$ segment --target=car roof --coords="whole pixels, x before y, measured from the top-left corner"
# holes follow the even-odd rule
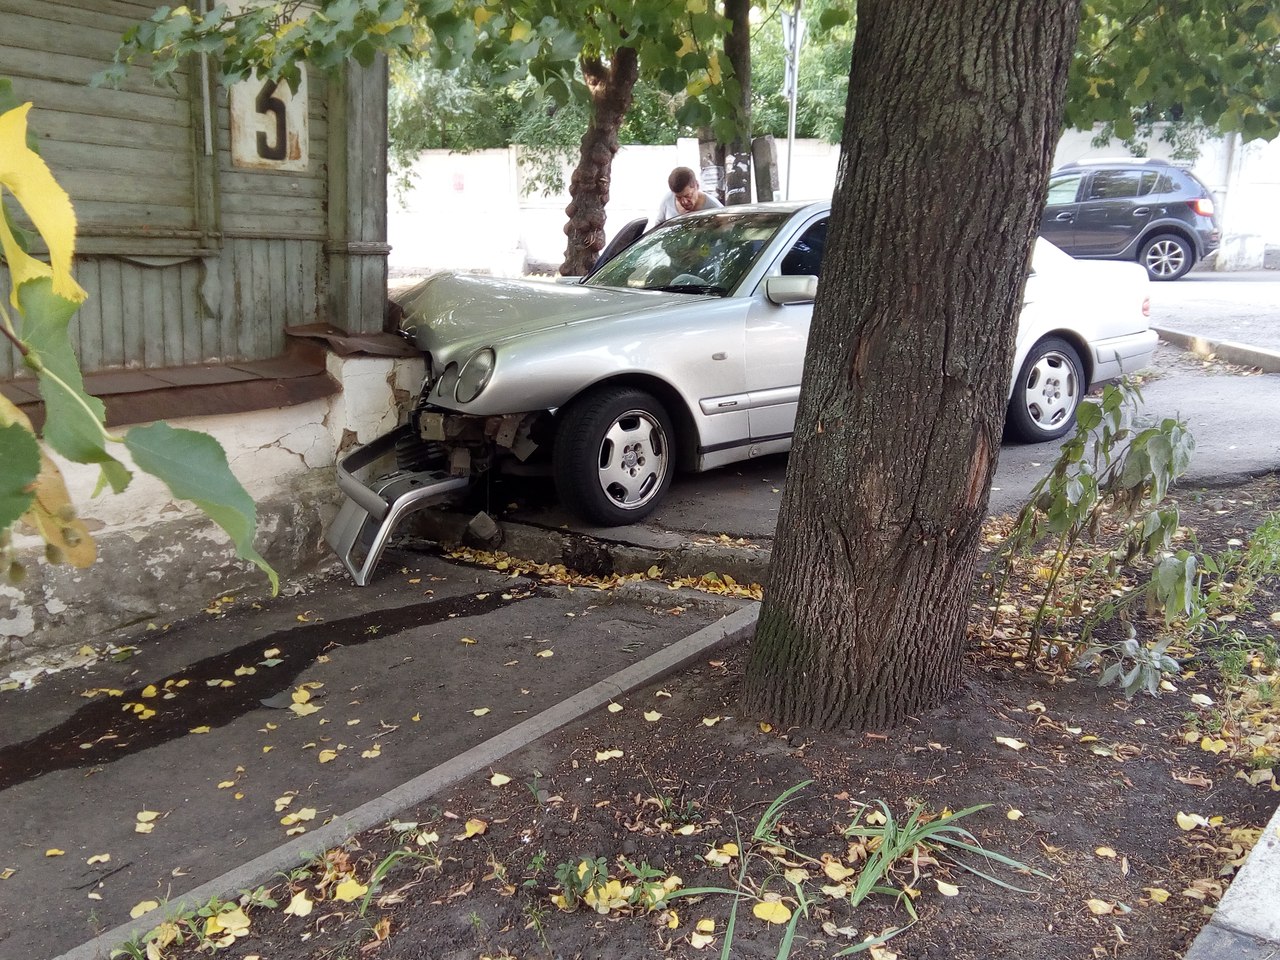
[[[1083,159],[1069,162],[1058,167],[1054,172],[1068,170],[1089,169],[1101,167],[1153,167],[1179,169],[1185,169],[1176,163],[1167,159],[1130,157],[1126,158],[1099,158]]]
[[[680,215],[684,217],[710,216],[758,212],[781,212],[792,213],[804,210],[821,211],[830,209],[830,200],[802,201],[776,201],[745,204],[735,204],[722,207],[711,208]]]

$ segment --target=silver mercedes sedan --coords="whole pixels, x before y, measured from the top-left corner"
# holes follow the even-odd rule
[[[552,473],[563,504],[602,527],[629,524],[649,514],[659,504],[677,470],[702,471],[790,448],[806,345],[827,231],[830,203],[738,205],[679,217],[643,236],[581,280],[555,283],[446,273],[430,277],[400,296],[404,331],[424,354],[427,376],[405,426],[344,458],[337,475],[348,501],[327,536],[359,583],[365,583],[391,529],[404,515],[465,485],[468,478],[511,462],[539,463]],[[1066,434],[1090,383],[1148,364],[1157,343],[1147,317],[1147,277],[1135,264],[1075,261],[1045,241],[1038,241],[1020,322],[1009,409],[1010,430],[1023,440],[1044,442]],[[371,479],[379,461],[395,453],[396,467]]]

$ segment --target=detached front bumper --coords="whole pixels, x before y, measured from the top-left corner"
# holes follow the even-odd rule
[[[468,476],[457,476],[440,469],[407,470],[397,469],[366,482],[356,474],[395,450],[399,442],[418,438],[414,427],[405,425],[340,458],[336,465],[337,483],[346,498],[337,516],[325,533],[325,539],[360,587],[366,585],[396,525],[407,516],[467,486],[471,480]]]

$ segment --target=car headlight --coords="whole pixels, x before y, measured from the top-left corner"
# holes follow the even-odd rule
[[[436,395],[443,398],[453,394],[459,377],[459,369],[456,363],[450,363],[445,368],[437,382],[435,388]]]
[[[460,403],[469,403],[478,397],[487,385],[495,368],[496,358],[494,350],[486,347],[474,353],[464,364],[458,376],[455,392],[455,399]]]

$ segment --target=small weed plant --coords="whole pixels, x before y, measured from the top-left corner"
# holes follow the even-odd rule
[[[1178,663],[1165,653],[1172,637],[1163,637],[1144,650],[1129,629],[1125,640],[1090,642],[1097,624],[1118,619],[1127,624],[1137,611],[1162,613],[1166,626],[1192,616],[1198,594],[1198,557],[1191,551],[1173,548],[1180,520],[1177,504],[1166,501],[1170,487],[1186,471],[1196,444],[1184,422],[1169,417],[1148,428],[1135,425],[1135,415],[1143,400],[1139,387],[1127,381],[1105,387],[1099,401],[1080,405],[1076,433],[1064,443],[1048,475],[1038,482],[997,555],[1002,574],[994,580],[997,597],[1002,600],[1014,571],[1032,561],[1034,578],[1043,584],[1027,631],[1027,657],[1034,664],[1045,651],[1044,636],[1052,631],[1058,656],[1065,662],[1083,654],[1085,661],[1101,663],[1104,683],[1119,683],[1128,697],[1142,689],[1155,690],[1163,673],[1176,670]],[[1148,583],[1117,590],[1123,570],[1141,559],[1151,568]],[[1079,640],[1065,639],[1064,621],[1083,616]],[[1106,598],[1098,604],[1089,599],[1100,595]]]

